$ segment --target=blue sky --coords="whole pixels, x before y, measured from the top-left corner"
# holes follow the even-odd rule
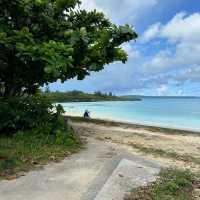
[[[96,9],[105,13],[114,23],[121,24],[128,23],[134,27],[139,36],[138,40],[123,45],[124,50],[126,50],[129,56],[129,61],[125,64],[119,62],[108,65],[103,71],[97,73],[93,73],[82,81],[72,80],[66,81],[63,85],[59,82],[50,85],[50,89],[63,91],[74,90],[81,90],[87,92],[101,91],[106,92],[112,92],[119,95],[127,94],[150,95],[181,95],[200,96],[200,4],[199,0],[82,0],[82,8],[89,10]]]

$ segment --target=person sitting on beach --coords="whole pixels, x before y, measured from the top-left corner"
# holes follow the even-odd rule
[[[88,110],[85,110],[84,114],[84,118],[90,118],[90,114]]]

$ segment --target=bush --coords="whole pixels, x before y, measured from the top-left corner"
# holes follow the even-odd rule
[[[65,131],[59,130],[56,134],[52,134],[52,124],[46,123],[39,127],[35,128],[31,130],[23,131],[19,131],[9,137],[5,135],[0,135],[0,178],[7,178],[20,175],[24,172],[28,171],[43,165],[51,161],[59,161],[72,153],[78,151],[81,145],[80,141],[76,137],[72,129],[70,128],[65,129]]]
[[[64,111],[62,105],[53,106],[46,98],[39,96],[30,96],[26,97],[9,99],[0,99],[0,178],[7,178],[10,176],[15,175],[19,172],[29,170],[36,167],[37,164],[42,165],[52,160],[54,161],[60,160],[65,157],[71,152],[80,146],[80,142],[74,133],[73,129],[67,126],[65,119],[62,115]]]
[[[48,124],[49,127],[52,131],[56,129],[57,131],[58,127],[66,128],[64,126],[64,120],[62,116],[61,115],[64,111],[62,107],[63,106],[58,105],[58,106],[54,108],[48,99],[39,95],[35,95],[37,96],[17,97],[10,99],[0,99],[0,133],[11,134],[16,132],[20,130],[27,130],[42,126],[46,124]]]
[[[189,200],[193,199],[192,196],[194,189],[194,184],[196,179],[194,174],[188,170],[172,169],[166,169],[168,170],[164,170],[159,174],[159,178],[154,182],[146,186],[144,186],[137,188],[131,192],[130,196],[124,199],[126,200]]]

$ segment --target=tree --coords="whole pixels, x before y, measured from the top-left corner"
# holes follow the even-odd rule
[[[137,35],[129,25],[119,26],[114,25],[105,17],[103,13],[97,12],[96,10],[89,12],[79,9],[80,0],[14,0],[10,1],[6,0],[0,0],[0,6],[1,10],[0,15],[0,83],[1,87],[0,91],[0,95],[4,97],[17,96],[25,94],[34,94],[38,88],[47,84],[60,80],[63,82],[69,79],[77,77],[77,79],[82,80],[93,71],[99,71],[103,69],[104,65],[116,61],[122,61],[124,64],[127,59],[127,55],[120,46],[123,43],[131,40],[137,38]]]
[[[97,96],[101,97],[102,96],[104,95],[100,92],[102,91],[96,91],[94,94]]]

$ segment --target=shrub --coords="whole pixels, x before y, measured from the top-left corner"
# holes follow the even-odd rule
[[[146,186],[144,186],[137,188],[131,192],[130,196],[124,199],[127,200],[192,200],[192,194],[194,190],[195,186],[196,175],[189,171],[190,170],[172,169],[165,169],[167,170],[162,170],[160,174],[159,173],[159,178],[154,182]]]
[[[64,120],[62,116],[61,115],[64,111],[61,105],[56,106],[55,109],[48,99],[39,95],[34,95],[36,96],[16,97],[15,97],[11,99],[0,99],[0,133],[11,134],[16,132],[20,130],[24,130],[33,129],[33,128],[42,126],[46,124],[48,124],[49,128],[52,131],[56,130],[61,127],[64,128]]]
[[[25,172],[43,165],[51,161],[59,161],[72,153],[80,149],[81,143],[74,133],[72,129],[70,128],[65,129],[65,131],[58,131],[57,134],[52,134],[52,123],[47,123],[35,128],[29,130],[23,131],[19,131],[14,134],[10,136],[4,135],[0,135],[0,179],[4,178],[14,177],[24,173]]]

